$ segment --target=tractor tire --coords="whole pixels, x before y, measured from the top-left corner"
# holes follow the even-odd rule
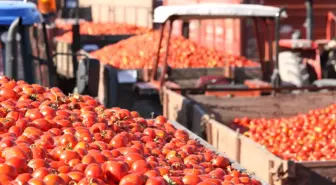
[[[279,73],[282,81],[287,83],[292,84],[298,87],[309,85],[310,80],[309,79],[309,74],[307,65],[303,63],[303,60],[298,53],[294,53],[289,51],[287,51],[279,53]]]

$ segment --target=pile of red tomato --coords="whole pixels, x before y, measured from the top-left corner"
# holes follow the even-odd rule
[[[234,122],[249,128],[249,131],[245,134],[255,141],[267,147],[268,150],[284,159],[289,159],[297,161],[317,161],[336,160],[336,104],[334,104],[322,109],[313,110],[306,114],[299,114],[299,115],[287,118],[279,118],[267,119],[263,118],[257,119],[251,119],[245,118],[239,119],[235,119]]]
[[[148,28],[132,25],[121,23],[105,23],[85,22],[81,22],[80,25],[80,33],[83,35],[132,35],[144,33],[150,31],[150,29]],[[56,26],[58,29],[59,34],[60,32],[60,36],[56,37],[56,40],[64,42],[71,43],[72,41],[72,25],[67,23],[60,22],[56,22]]]
[[[31,85],[21,81],[10,80],[6,77],[0,77],[0,184],[6,185],[13,184],[42,185],[65,185],[69,184],[86,185],[98,185],[102,184],[117,185],[232,185],[257,185],[261,183],[251,178],[245,173],[235,170],[231,167],[229,160],[204,147],[195,140],[191,139],[186,131],[177,129],[163,117],[159,116],[152,120],[146,120],[138,115],[138,113],[118,108],[106,109],[90,96],[72,95],[66,96],[57,88],[45,88],[35,84]]]
[[[148,68],[152,68],[152,67],[155,56],[156,58],[159,39],[159,31],[152,31],[145,34],[137,35],[125,40],[121,41],[116,44],[107,46],[90,54],[106,64],[109,64],[117,68],[124,69]],[[214,67],[233,66],[241,67],[252,66],[258,66],[258,64],[243,57],[229,54],[225,54],[219,51],[201,46],[192,41],[186,39],[181,36],[173,36],[171,39],[170,44],[168,64],[174,68],[202,68],[206,67],[210,68]],[[163,64],[166,43],[166,39],[164,39],[162,45],[163,46],[160,52],[160,63]]]

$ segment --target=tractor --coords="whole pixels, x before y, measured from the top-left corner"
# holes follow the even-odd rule
[[[135,93],[139,95],[139,102],[153,102],[153,107],[158,107],[157,102],[162,102],[164,89],[167,88],[183,94],[201,94],[221,96],[257,96],[281,93],[289,93],[307,91],[315,91],[323,89],[336,89],[335,82],[333,79],[322,79],[321,72],[320,55],[315,53],[319,51],[317,43],[310,40],[301,40],[293,35],[293,40],[280,40],[280,26],[282,18],[287,18],[286,10],[282,8],[252,4],[235,4],[211,3],[209,4],[202,4],[171,6],[162,6],[155,9],[154,14],[154,22],[161,24],[161,35],[156,57],[153,65],[143,78],[149,81],[135,84],[134,89]],[[192,20],[213,19],[222,19],[229,18],[252,19],[254,24],[256,38],[259,57],[260,70],[261,76],[247,74],[249,69],[240,69],[236,67],[227,66],[219,69],[173,69],[168,66],[169,47],[173,23],[176,20],[188,21]],[[160,51],[165,46],[164,63],[159,67],[160,55]],[[135,102],[134,107],[135,110],[145,110],[139,103]],[[168,28],[168,36],[163,37],[167,26]],[[164,38],[167,45],[161,47]],[[266,51],[269,56],[267,60],[265,56]],[[314,52],[311,51],[313,47]]]
[[[293,34],[291,39],[281,39],[278,46],[280,51],[279,55],[280,75],[283,84],[292,85],[301,87],[302,86],[313,85],[321,87],[326,86],[336,86],[336,58],[335,52],[336,46],[334,38],[332,38],[332,29],[331,24],[336,21],[335,15],[331,12],[328,12],[327,18],[326,35],[327,35],[326,39],[320,40],[313,40],[313,0],[306,0],[305,2],[307,15],[305,24],[306,30],[306,38],[301,38],[301,32],[296,30]]]
[[[271,42],[267,45],[272,46],[273,39],[261,40],[261,35],[267,33],[266,35],[271,39],[270,27],[265,23],[270,22],[275,23],[275,41],[277,46],[279,41],[279,33],[280,19],[287,17],[285,9],[269,6],[250,4],[234,4],[210,3],[208,4],[180,5],[181,6],[161,6],[155,9],[154,14],[154,22],[161,24],[161,34],[156,57],[153,66],[150,66],[151,72],[144,73],[144,79],[148,79],[148,81],[135,84],[134,90],[143,103],[145,99],[152,102],[156,99],[162,100],[162,96],[164,88],[174,89],[179,92],[200,93],[212,93],[212,89],[217,89],[220,93],[242,95],[241,91],[252,89],[255,83],[260,84],[259,82],[245,83],[246,80],[254,79],[256,76],[247,74],[249,69],[240,69],[229,66],[224,68],[208,69],[171,69],[168,64],[169,48],[173,24],[174,21],[179,20],[186,21],[193,20],[216,19],[236,18],[245,19],[252,19],[254,23],[258,47],[266,41]],[[259,76],[260,80],[265,80],[270,79],[271,74],[270,69],[273,64],[273,61],[265,61],[264,53],[266,53],[259,47],[259,62],[260,66],[257,70],[261,73]],[[160,50],[165,46],[164,63],[159,67],[160,55]],[[275,60],[275,69],[277,69],[278,50],[276,50],[274,55],[270,52]],[[264,23],[264,28],[266,28],[263,33],[259,31],[259,23]],[[135,102],[134,109],[138,110],[137,106],[142,110],[140,103]],[[161,47],[163,39],[166,39],[166,45]],[[168,32],[164,38],[166,27],[168,27]],[[225,90],[219,90],[224,86]],[[272,47],[269,51],[273,51]],[[245,94],[252,94],[250,93],[242,93]],[[237,71],[243,71],[240,73]]]

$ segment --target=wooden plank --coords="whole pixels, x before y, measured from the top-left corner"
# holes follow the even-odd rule
[[[73,71],[73,65],[72,56],[68,55],[57,55],[55,58],[54,62],[56,66],[57,74],[61,75],[67,78],[74,78]],[[56,53],[70,53],[71,51],[71,44],[63,42],[56,42]]]
[[[234,131],[228,127],[214,120],[210,119],[207,123],[207,125],[211,125],[211,134],[212,140],[211,138],[212,143],[211,144],[219,151],[226,153],[229,157],[233,159],[239,163],[240,161],[240,141],[239,134],[238,134]]]
[[[281,181],[276,181],[275,177],[271,175],[272,169],[281,169],[281,165],[285,166],[286,163],[287,162],[277,157],[273,154],[266,150],[262,145],[258,144],[246,137],[241,135],[240,138],[241,143],[240,144],[241,148],[240,149],[240,163],[248,169],[254,172],[255,174],[268,183],[274,185],[280,185],[285,184]]]
[[[166,112],[167,115],[165,115],[169,120],[173,120],[178,122],[187,127],[188,125],[188,110],[190,110],[186,107],[190,104],[190,100],[187,99],[181,95],[177,93],[170,90],[166,90],[165,93],[167,97]]]

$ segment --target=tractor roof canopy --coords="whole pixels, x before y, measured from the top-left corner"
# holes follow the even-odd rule
[[[167,20],[172,19],[186,20],[195,19],[207,19],[230,18],[256,17],[273,18],[280,16],[286,19],[287,15],[286,12],[281,10],[281,8],[269,6],[249,4],[234,4],[212,3],[205,4],[200,4],[165,6],[161,6],[157,7],[154,11],[154,23],[165,23]]]
[[[35,23],[40,23],[42,19],[41,15],[37,9],[35,4],[31,2],[17,1],[2,1],[0,0],[0,25],[7,25],[9,26],[16,18],[21,17],[22,19],[22,24],[25,25],[31,25]]]

